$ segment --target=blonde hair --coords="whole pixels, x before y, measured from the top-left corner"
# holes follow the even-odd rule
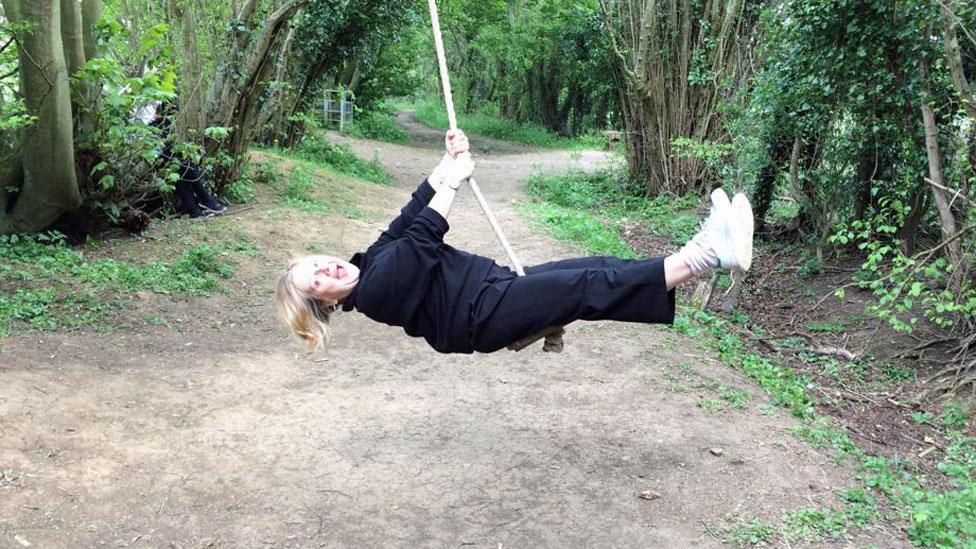
[[[291,268],[301,260],[295,260],[290,263],[287,270],[280,275],[277,280],[275,295],[276,303],[279,313],[289,326],[292,332],[308,346],[309,350],[322,349],[331,339],[329,324],[331,314],[336,310],[336,306],[327,306],[299,291],[295,286],[292,276]]]

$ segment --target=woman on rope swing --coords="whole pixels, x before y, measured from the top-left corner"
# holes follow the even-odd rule
[[[674,255],[643,260],[629,260],[612,257],[588,257],[564,260],[527,268],[523,277],[487,258],[453,248],[442,241],[449,227],[446,220],[460,183],[472,176],[474,168],[466,136],[460,131],[449,131],[446,136],[447,153],[376,242],[347,261],[332,256],[314,255],[294,260],[276,282],[276,306],[294,333],[312,349],[321,348],[329,339],[329,322],[334,311],[355,309],[376,321],[403,328],[407,335],[423,337],[435,350],[444,353],[493,352],[544,329],[580,320],[604,320],[672,324],[675,306],[674,287],[696,276],[718,269],[749,269],[752,256],[753,216],[747,197],[738,193],[731,202],[720,188],[711,193],[711,211],[701,230]]]

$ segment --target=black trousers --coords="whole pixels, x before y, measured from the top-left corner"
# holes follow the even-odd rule
[[[200,170],[194,165],[188,162],[182,162],[180,166],[180,178],[175,185],[175,191],[178,195],[182,210],[192,217],[199,217],[203,215],[199,205],[203,205],[211,209],[218,209],[218,203],[207,190],[203,183],[203,176]]]
[[[472,308],[471,340],[475,351],[492,352],[550,326],[564,325],[577,320],[609,320],[646,323],[673,323],[675,306],[674,290],[667,290],[664,273],[664,258],[629,260],[612,257],[597,256],[559,261],[527,268],[525,277],[513,277],[510,270],[499,267],[489,275]]]

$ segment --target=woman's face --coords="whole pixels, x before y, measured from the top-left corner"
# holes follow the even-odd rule
[[[327,305],[332,305],[346,297],[355,287],[358,282],[360,271],[355,265],[336,257],[323,255],[314,255],[303,258],[295,263],[290,269],[295,286],[298,291],[310,297]]]

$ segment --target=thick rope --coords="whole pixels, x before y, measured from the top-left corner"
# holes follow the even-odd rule
[[[448,116],[450,130],[457,130],[457,123],[445,52],[436,4],[436,0],[428,0],[429,8],[442,87]],[[491,227],[518,275],[523,277],[525,273],[521,263],[507,240],[474,178],[470,177],[468,182],[481,208],[488,220]],[[544,337],[544,351],[560,352],[563,348],[562,337],[564,330],[560,327],[551,327],[512,344],[508,348],[517,351]]]
[[[441,80],[447,111],[450,129],[457,130],[457,123],[446,60],[435,0],[428,0]],[[499,242],[505,251],[515,270],[521,276],[525,276],[523,266],[508,242],[474,178],[470,177],[468,182],[480,206],[487,218]]]

